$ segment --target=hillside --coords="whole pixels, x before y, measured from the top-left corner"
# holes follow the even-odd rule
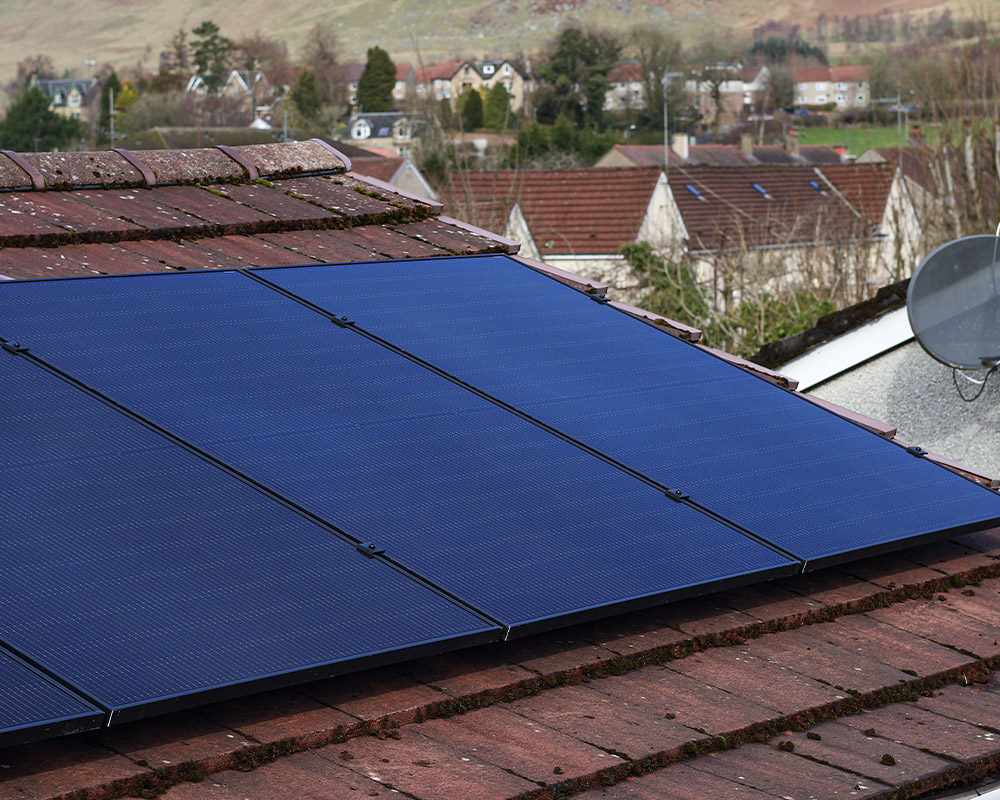
[[[626,30],[637,25],[663,25],[691,40],[724,27],[744,33],[769,19],[793,21],[808,27],[822,11],[831,12],[827,0],[339,0],[335,3],[307,0],[158,0],[0,0],[0,16],[5,40],[0,52],[0,84],[13,79],[18,61],[38,53],[50,55],[59,70],[84,70],[86,58],[121,68],[142,64],[145,69],[156,70],[159,53],[176,29],[189,30],[208,18],[218,23],[224,34],[234,39],[257,32],[286,40],[294,59],[304,34],[319,21],[328,22],[338,30],[345,59],[361,59],[368,46],[377,44],[387,49],[396,60],[425,60],[493,54],[535,54],[564,25],[572,23]],[[970,16],[970,0],[840,0],[837,15],[873,14],[880,11],[925,13],[950,7],[955,15]]]

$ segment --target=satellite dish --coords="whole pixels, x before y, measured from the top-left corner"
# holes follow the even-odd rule
[[[918,267],[911,280],[907,295],[907,311],[910,324],[918,342],[932,357],[951,367],[970,370],[995,369],[1000,362],[1000,252],[1000,237],[992,235],[975,235],[950,242],[933,251]]]

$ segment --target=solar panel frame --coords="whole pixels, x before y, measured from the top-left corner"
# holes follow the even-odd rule
[[[104,712],[78,694],[39,670],[0,642],[0,747],[19,745],[53,737],[100,729],[105,717]]]
[[[8,458],[0,470],[17,476],[18,487],[0,512],[6,537],[0,536],[0,641],[88,698],[108,724],[118,724],[196,705],[498,640],[502,628],[380,557],[357,553],[355,544],[199,455],[196,451],[67,380],[23,350],[15,354],[5,347],[0,357],[0,405],[8,404],[10,425],[0,430]],[[96,465],[112,466],[102,474],[117,481],[114,493],[95,497]],[[198,523],[194,537],[184,541],[181,525]],[[375,631],[368,646],[354,638],[365,628]],[[212,678],[212,659],[220,654],[226,664]],[[203,512],[193,497],[214,501]],[[165,677],[151,677],[156,665],[165,666]],[[194,604],[202,614],[185,616]],[[421,629],[403,630],[416,619]],[[280,624],[265,628],[271,616]]]
[[[356,337],[372,352],[383,354],[394,365],[408,365],[414,374],[431,383],[440,390],[446,387],[451,395],[460,398],[464,404],[470,403],[478,409],[477,413],[491,413],[506,425],[519,428],[523,437],[525,431],[532,432],[535,441],[553,449],[561,448],[564,453],[575,454],[579,462],[593,469],[600,465],[605,476],[600,484],[595,484],[590,496],[584,499],[594,504],[595,515],[602,511],[602,492],[614,494],[607,484],[616,482],[619,487],[626,485],[637,494],[643,494],[649,501],[659,504],[657,513],[664,519],[681,519],[692,520],[703,529],[719,531],[725,534],[727,543],[722,545],[723,556],[719,560],[723,563],[739,554],[739,547],[744,548],[743,553],[748,555],[750,550],[756,550],[755,561],[748,561],[740,567],[717,568],[710,579],[703,577],[698,581],[675,582],[668,589],[636,590],[629,593],[620,593],[613,602],[585,602],[576,606],[569,605],[557,612],[544,614],[523,613],[515,618],[508,617],[504,623],[516,628],[517,635],[617,612],[624,609],[651,605],[670,597],[688,597],[709,590],[715,590],[722,585],[733,586],[756,580],[764,580],[797,572],[799,568],[798,563],[784,557],[770,548],[734,531],[723,523],[707,519],[682,506],[676,505],[653,488],[635,481],[614,468],[601,466],[598,461],[580,454],[577,448],[536,431],[535,426],[522,422],[515,417],[453,386],[450,381],[442,381],[420,368],[412,366],[409,359],[402,359],[381,347],[370,343],[362,337]],[[423,577],[424,580],[436,586],[453,597],[460,597],[471,606],[496,619],[502,619],[498,614],[466,593],[446,584],[437,575],[428,571],[426,561],[418,563],[418,555],[411,550],[400,555],[398,544],[395,554],[390,546],[385,557]],[[148,419],[180,436],[194,446],[208,450],[214,458],[231,465],[236,464],[241,474],[247,474],[247,470],[240,466],[232,457],[232,451],[222,452],[196,436],[192,440],[191,431],[177,429],[178,419],[148,413],[146,408],[138,410]],[[287,308],[294,309],[294,318],[303,320],[300,325],[307,323],[313,326],[321,320],[316,314],[269,288],[264,287],[256,280],[244,274],[238,277],[268,298],[279,301]],[[90,361],[90,367],[83,367],[83,372],[77,372],[70,359],[55,357],[52,362],[60,369],[73,369],[74,375],[82,375],[89,381],[94,379],[90,373],[97,364],[111,363],[111,369],[117,370],[128,369],[126,365],[111,356],[112,350],[100,354],[97,362]],[[275,487],[277,492],[300,508],[309,508],[311,512],[324,519],[333,519],[336,515],[294,497],[289,491],[273,482],[271,478],[263,479],[259,473],[250,477],[263,485]],[[668,558],[667,554],[658,554],[643,550],[639,534],[650,529],[648,523],[638,519],[643,524],[630,531],[630,538],[637,540],[630,545],[635,548],[635,558],[636,570],[640,570],[642,564],[654,558]],[[159,280],[183,280],[189,283],[196,276],[189,273],[171,275],[143,275],[137,277],[144,286],[153,286],[151,282]],[[173,346],[178,338],[176,332],[159,327],[159,323],[153,323],[158,345],[166,342],[166,346]],[[134,398],[123,398],[122,391],[112,390],[98,379],[96,388],[115,397],[127,407],[135,409]],[[41,338],[35,337],[34,342],[40,346],[30,351],[34,358],[40,358],[39,353],[52,355],[52,348]],[[235,341],[244,342],[250,334],[246,331],[234,329],[222,335]],[[108,332],[102,332],[95,341],[99,343],[109,342],[108,348],[116,346],[116,337]],[[323,349],[329,348],[328,340],[337,334],[336,328],[332,326],[323,328]],[[202,273],[206,281],[217,281],[227,274],[224,270]],[[546,512],[550,514],[559,508],[555,500],[546,498],[544,502]],[[473,550],[480,544],[473,539],[464,544],[457,540],[457,546],[465,550]],[[61,309],[46,305],[47,313],[61,319],[65,307]],[[283,353],[295,350],[290,337],[279,346]],[[89,279],[94,286],[97,282],[116,281],[120,283],[123,279],[116,277]],[[279,337],[256,339],[254,346],[265,346]],[[610,563],[627,555],[616,551],[605,558]],[[670,553],[669,560],[680,561],[683,554]],[[340,530],[352,531],[352,525],[342,526],[338,518],[337,523]],[[229,305],[221,316],[238,313]],[[135,340],[125,346],[134,349],[141,346]],[[192,354],[191,358],[200,357],[197,349],[186,351]],[[173,310],[167,315],[184,316],[179,310]],[[208,316],[193,324],[207,325]],[[597,527],[592,518],[587,518],[588,526]],[[177,395],[176,386],[171,393],[171,403]],[[341,336],[354,337],[354,333],[344,331]],[[202,386],[203,377],[191,379]],[[571,538],[565,549],[572,550],[573,542]],[[374,542],[378,547],[386,544],[385,540]],[[475,450],[475,442],[470,442],[468,450]],[[665,580],[661,580],[656,586],[670,584]],[[451,431],[450,436],[459,436],[459,431]],[[298,415],[303,409],[295,409],[293,415]],[[216,421],[209,420],[214,431]],[[109,313],[113,315],[120,313],[120,309]],[[367,539],[367,536],[357,536],[356,539]],[[216,319],[214,313],[210,316],[214,323]],[[648,572],[650,567],[646,563],[644,567]],[[264,313],[255,308],[254,313]],[[637,584],[639,579],[630,579]],[[574,509],[563,509],[568,513]],[[527,542],[529,549],[533,543]],[[20,291],[13,288],[8,291]],[[699,565],[704,570],[709,569]]]
[[[840,507],[868,503],[851,545],[825,548],[823,526],[830,521],[819,513],[813,523],[816,530],[798,530],[787,527],[782,539],[773,528],[795,503],[763,501],[762,483],[749,486],[745,496],[733,493],[728,506],[719,506],[719,493],[706,499],[705,490],[714,480],[731,481],[732,471],[718,475],[694,469],[667,474],[655,467],[658,453],[647,463],[623,452],[608,437],[614,434],[614,423],[622,418],[612,387],[603,397],[597,389],[584,402],[592,416],[590,424],[567,425],[566,421],[548,413],[544,403],[516,392],[517,382],[522,380],[533,394],[551,397],[555,406],[571,393],[554,381],[558,379],[558,372],[565,365],[554,356],[546,365],[550,372],[534,385],[523,376],[528,367],[523,364],[503,368],[496,384],[484,383],[476,369],[462,369],[462,358],[484,364],[495,354],[500,362],[508,354],[531,349],[531,320],[543,317],[547,310],[539,301],[527,309],[504,306],[502,320],[517,319],[516,335],[506,338],[484,323],[492,299],[499,305],[518,293],[504,282],[510,272],[536,276],[532,285],[550,301],[559,293],[567,304],[574,298],[575,308],[590,313],[575,329],[566,316],[559,317],[562,341],[593,323],[597,313],[614,313],[618,320],[615,335],[594,347],[604,347],[596,357],[584,337],[571,349],[567,342],[565,358],[574,363],[608,364],[614,359],[611,343],[640,337],[646,333],[646,341],[666,333],[648,320],[637,319],[607,305],[587,303],[588,295],[539,270],[503,255],[377,262],[359,276],[356,264],[310,265],[304,268],[278,266],[249,269],[326,314],[346,314],[357,326],[389,346],[410,354],[431,368],[454,377],[458,382],[519,409],[662,485],[681,488],[692,497],[691,503],[803,560],[809,570],[1000,525],[1000,497],[968,479],[929,461],[917,468],[896,442],[890,442],[696,346],[668,335],[657,348],[685,358],[683,367],[688,370],[682,391],[649,395],[658,410],[687,403],[689,412],[699,412],[696,404],[707,380],[717,394],[721,382],[731,384],[741,412],[758,422],[769,406],[782,407],[772,425],[783,434],[794,423],[837,435],[859,452],[852,463],[858,474],[847,476],[841,466],[840,479],[854,481],[854,495],[841,494],[837,505],[826,509],[830,516],[842,512]],[[351,302],[348,289],[334,303],[322,294],[303,290],[301,282],[288,279],[289,274],[305,279],[343,268],[351,274],[352,287],[366,280],[382,282],[373,290],[379,305],[372,318],[362,302]],[[911,506],[889,510],[866,500],[866,478],[889,485],[899,477],[884,472],[890,462],[900,475],[921,475],[924,491],[914,492]],[[458,303],[458,294],[448,294],[460,278],[465,288],[475,282],[477,312],[469,312],[468,320],[476,319],[475,338],[459,332],[451,341],[446,337],[456,318],[448,316],[449,305]],[[836,457],[843,461],[840,441],[816,438],[814,466]],[[920,527],[928,508],[955,515],[954,525]],[[909,525],[905,534],[864,542],[865,532]],[[713,441],[710,435],[694,450],[703,458],[712,447],[737,450],[732,441]],[[761,458],[768,479],[781,473],[785,465]],[[932,499],[950,488],[962,497],[940,502],[940,508],[932,508]],[[974,503],[987,510],[977,516],[964,507]],[[457,280],[458,265],[471,263],[478,269],[464,271]],[[742,452],[751,453],[755,442],[747,440]],[[809,470],[791,471],[799,481]],[[405,271],[420,275],[418,279],[400,277]],[[852,533],[846,525],[841,525],[840,536]],[[757,503],[757,517],[745,512]],[[603,417],[592,412],[603,402]],[[650,429],[649,442],[660,442]],[[817,490],[830,493],[817,481]],[[678,426],[688,419],[677,416]],[[557,375],[557,379],[547,383],[549,375]],[[434,316],[432,322],[418,315]],[[445,343],[435,350],[434,341]]]

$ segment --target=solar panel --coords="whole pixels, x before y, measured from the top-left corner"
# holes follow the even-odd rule
[[[0,646],[0,746],[4,747],[53,736],[100,728],[104,714],[81,698],[64,688]]]
[[[180,707],[498,638],[499,628],[377,558],[365,557],[352,543],[21,356],[0,351],[0,400],[5,424],[0,429],[0,479],[7,488],[0,515],[0,641],[104,708],[110,724]]]
[[[664,485],[689,493],[691,500],[776,544],[814,567],[946,535],[997,526],[1000,521],[1000,497],[762,379],[553,280],[505,256],[477,257],[255,270],[256,274],[335,314],[346,315],[363,328],[497,398],[520,409]]]
[[[325,317],[240,272],[212,272],[8,284],[0,287],[1,335],[31,348],[30,352],[64,370],[376,549],[519,633],[730,584],[797,572],[797,562],[717,521],[671,499],[655,487],[349,329],[338,327]],[[408,601],[388,593],[400,607]]]

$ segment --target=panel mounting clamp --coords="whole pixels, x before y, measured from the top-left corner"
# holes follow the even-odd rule
[[[669,489],[665,491],[666,496],[677,502],[682,502],[689,499],[689,495],[680,489],[675,489],[671,490]]]
[[[15,355],[28,352],[29,347],[21,345],[19,342],[1,341],[0,346],[4,350]]]
[[[928,451],[916,445],[913,445],[906,448],[906,451],[917,457],[923,457],[927,455]]]
[[[354,324],[354,321],[350,319],[346,316],[333,316],[331,321],[339,327],[344,328],[348,327]]]
[[[609,304],[609,299],[606,295],[602,294],[590,294],[589,297],[596,302],[600,304]]]
[[[382,547],[377,546],[374,542],[369,542],[365,543],[358,543],[355,545],[356,549],[368,558],[373,558],[379,555],[383,555],[386,550]]]

